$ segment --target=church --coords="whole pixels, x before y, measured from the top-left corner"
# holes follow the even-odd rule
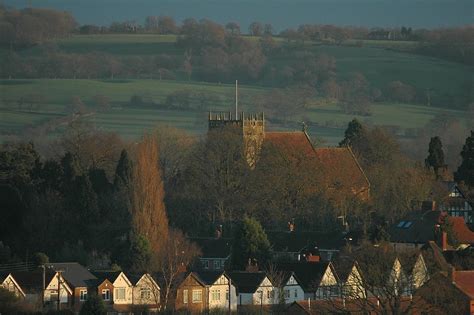
[[[288,152],[297,152],[308,158],[314,159],[320,163],[325,174],[327,189],[336,191],[344,189],[351,192],[355,196],[362,201],[368,201],[370,197],[370,183],[352,150],[348,147],[316,147],[312,142],[305,127],[300,131],[265,131],[265,118],[264,113],[251,114],[242,112],[238,113],[224,112],[213,113],[209,111],[208,124],[209,131],[223,128],[229,126],[235,126],[242,138],[246,160],[250,167],[253,169],[258,161],[259,154],[263,145],[269,143],[280,150]]]

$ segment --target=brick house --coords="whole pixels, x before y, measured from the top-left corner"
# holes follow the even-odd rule
[[[75,262],[69,263],[50,263],[45,266],[51,270],[58,271],[62,271],[62,274],[67,282],[70,286],[73,291],[72,306],[74,310],[79,311],[83,304],[87,299],[89,293],[91,293],[89,290],[93,284],[97,279],[92,273],[80,264]]]
[[[182,279],[178,285],[175,293],[174,294],[174,299],[170,301],[173,305],[172,305],[176,311],[188,311],[192,313],[200,313],[205,311],[208,307],[208,293],[206,284],[198,277],[196,273],[192,272],[188,272],[182,275]]]

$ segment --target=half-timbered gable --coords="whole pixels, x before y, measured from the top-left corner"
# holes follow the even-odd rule
[[[26,295],[22,288],[19,285],[10,273],[3,276],[0,276],[0,286],[9,291],[13,293],[16,297],[20,298],[24,298]]]

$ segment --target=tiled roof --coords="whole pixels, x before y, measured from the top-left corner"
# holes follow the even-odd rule
[[[97,278],[99,283],[100,283],[107,279],[108,280],[112,283],[116,280],[119,275],[120,275],[121,271],[92,271],[92,274]]]
[[[459,243],[466,244],[474,244],[474,232],[469,229],[466,224],[463,217],[448,217],[449,222],[452,224],[452,228],[456,238]]]
[[[47,267],[55,271],[59,270],[63,271],[62,275],[68,283],[74,287],[89,287],[97,278],[88,270],[84,267],[78,263],[73,262],[71,263],[51,263],[47,264]]]
[[[442,223],[442,212],[429,210],[425,212],[419,211],[415,211],[410,213],[401,220],[397,222],[389,228],[390,241],[396,243],[409,243],[424,244],[430,241],[436,240],[435,229],[435,225]]]
[[[190,238],[190,240],[194,242],[201,248],[202,256],[204,258],[226,258],[230,255],[232,242],[232,239],[226,238],[221,238],[197,237],[195,238]]]
[[[358,163],[356,158],[349,147],[328,147],[326,148],[316,148],[315,151],[317,157],[323,166],[323,171],[326,171],[327,179],[330,180],[329,185],[331,187],[339,187],[340,185],[353,188],[358,192],[367,190],[370,185],[367,177]]]
[[[353,268],[356,263],[355,259],[353,257],[347,256],[338,255],[334,261],[332,261],[334,266],[334,268],[339,278],[342,282],[346,282]]]
[[[297,132],[265,132],[265,141],[275,146],[284,152],[291,153],[300,152],[308,156],[314,155],[314,149],[306,133],[302,131]]]
[[[276,265],[277,269],[288,272],[293,272],[298,279],[300,284],[306,292],[314,292],[319,285],[326,271],[330,265],[328,262],[292,262],[288,263],[281,263]]]
[[[266,276],[265,272],[254,272],[237,271],[233,272],[230,272],[229,275],[234,285],[236,285],[237,289],[239,293],[254,293],[260,285]]]
[[[427,265],[429,272],[432,273],[436,272],[438,269],[444,271],[449,271],[450,266],[446,260],[440,247],[434,241],[430,241],[423,245],[421,249],[424,256],[425,262]]]
[[[201,281],[207,285],[212,285],[218,280],[220,276],[224,274],[224,272],[222,271],[194,271],[194,273],[198,276]]]
[[[456,286],[472,299],[474,299],[474,270],[470,270],[466,271],[454,271],[454,276],[455,278],[453,282],[454,282]]]
[[[43,289],[43,270],[36,270],[34,271],[24,271],[12,272],[11,275],[22,289],[26,292],[36,292]],[[46,269],[45,274],[45,282],[47,286],[53,279],[56,273]]]
[[[308,249],[316,247],[319,249],[337,249],[345,245],[342,234],[339,232],[324,233],[318,232],[303,232],[295,231],[291,232],[287,231],[268,231],[267,235],[273,250],[279,252],[299,252],[304,249]]]
[[[297,132],[265,132],[265,143],[269,143],[284,153],[288,153],[292,155],[301,154],[307,158],[314,158],[316,162],[320,163],[329,187],[334,188],[342,186],[350,189],[355,193],[365,192],[369,189],[370,184],[364,172],[358,163],[356,158],[349,147],[336,147],[314,148],[307,134],[302,131]]]

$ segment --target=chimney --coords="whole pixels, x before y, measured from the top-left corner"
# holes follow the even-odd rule
[[[288,228],[289,232],[293,232],[295,230],[295,226],[294,219],[293,217],[288,223]]]
[[[216,239],[220,239],[222,236],[222,225],[218,225],[216,228],[215,233],[215,237]]]
[[[314,255],[311,253],[310,253],[306,255],[306,261],[309,262],[319,262],[320,260],[320,256],[318,255]]]
[[[456,281],[456,270],[454,266],[451,266],[449,270],[449,279],[452,281],[453,285]]]
[[[288,222],[288,226],[289,232],[293,232],[295,227],[294,223],[290,222]]]
[[[245,270],[247,272],[257,272],[259,271],[257,262],[253,259],[249,258],[248,261],[248,263]]]
[[[442,250],[445,251],[447,250],[448,243],[447,236],[447,232],[443,231],[442,230],[441,242]]]

